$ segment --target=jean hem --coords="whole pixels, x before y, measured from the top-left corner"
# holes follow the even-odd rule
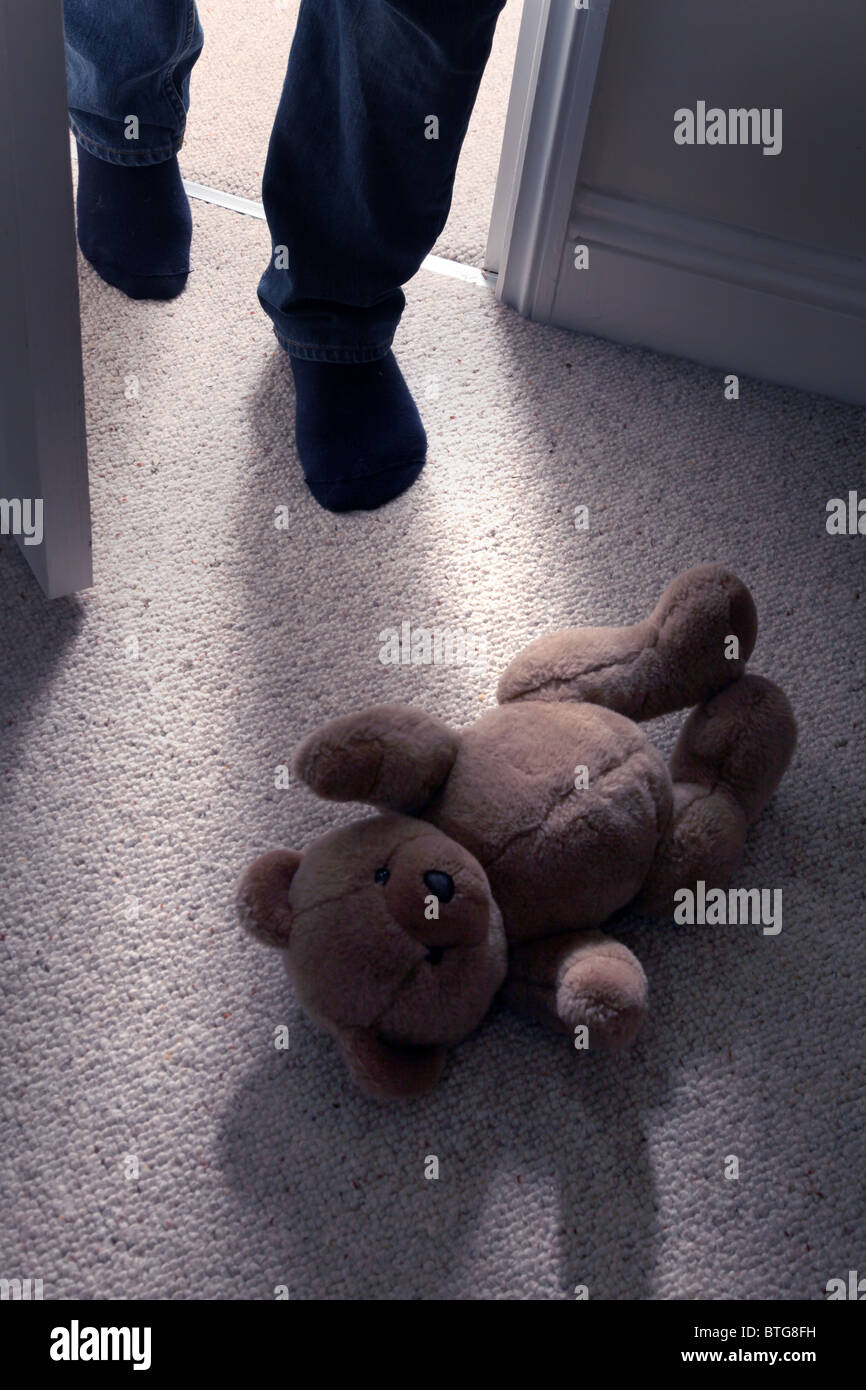
[[[70,127],[77,144],[95,157],[106,162],[129,166],[139,166],[167,162],[177,155],[183,143],[183,133],[168,145],[146,149],[120,149],[104,145],[87,137],[70,117]]]
[[[383,344],[368,346],[344,347],[335,347],[299,342],[286,338],[275,328],[275,335],[281,347],[292,356],[301,360],[348,364],[358,364],[380,360],[388,355],[393,341],[393,337]]]

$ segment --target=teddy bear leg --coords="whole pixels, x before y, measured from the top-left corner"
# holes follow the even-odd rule
[[[672,915],[675,905],[674,894],[681,888],[694,889],[698,879],[717,888],[726,884],[742,853],[747,828],[758,816],[775,791],[789,763],[796,744],[796,723],[787,697],[771,680],[748,674],[691,712],[682,730],[670,762],[674,794],[674,811],[647,879],[634,905],[653,915]]]
[[[629,1045],[638,1031],[646,1010],[647,981],[639,961],[627,947],[596,929],[535,940],[514,948],[504,988],[504,998],[512,1006],[532,1016],[557,1031],[572,1034],[583,1025],[588,1031],[586,1040],[590,1049],[614,1050]]]
[[[634,626],[601,628],[583,627],[554,632],[537,639],[515,657],[499,681],[497,696],[500,704],[521,700],[577,700],[604,706],[639,722],[702,702],[742,674],[756,642],[757,620],[755,606],[746,585],[722,566],[709,564],[689,569],[668,585],[649,617]]]

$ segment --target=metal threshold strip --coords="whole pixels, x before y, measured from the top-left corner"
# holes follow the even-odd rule
[[[260,203],[187,180],[183,180],[184,187],[189,197],[213,204],[261,220],[265,219],[264,209]],[[457,261],[430,254],[422,263],[422,269],[482,287],[493,288],[497,282],[495,274]]]

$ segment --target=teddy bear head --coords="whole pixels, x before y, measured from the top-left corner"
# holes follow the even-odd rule
[[[466,849],[428,823],[403,814],[384,813],[342,826],[311,842],[303,852],[276,851],[263,855],[247,869],[239,889],[240,918],[259,940],[283,950],[286,967],[304,1010],[336,1037],[355,1081],[368,1093],[380,1096],[411,1095],[428,1089],[441,1068],[447,1048],[461,1041],[481,1022],[503,980],[508,961],[501,915],[482,866]]]

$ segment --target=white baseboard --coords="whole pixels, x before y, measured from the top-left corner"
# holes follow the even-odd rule
[[[787,242],[730,225],[689,216],[667,209],[581,188],[570,232],[572,239],[596,242],[613,249],[767,293],[811,303],[826,309],[866,316],[866,261]]]
[[[825,394],[858,404],[866,404],[866,261],[795,244],[725,224],[712,222],[583,188],[578,194],[548,322],[695,359],[713,366]],[[574,269],[574,245],[581,243],[589,248],[589,267],[583,271]]]

